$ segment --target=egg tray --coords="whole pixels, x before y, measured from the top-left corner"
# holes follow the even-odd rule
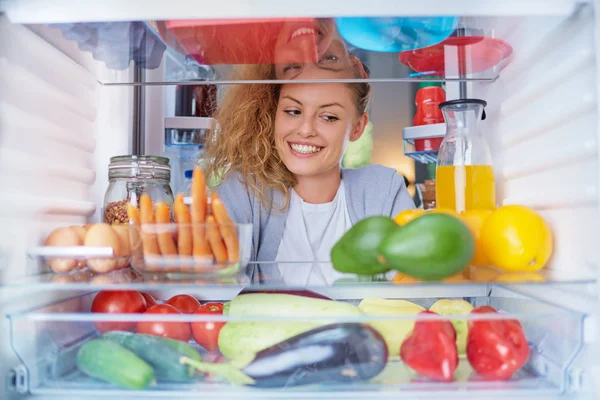
[[[72,246],[40,246],[31,248],[27,252],[29,258],[34,259],[39,259],[53,271],[58,274],[69,274],[77,271],[88,270],[93,273],[101,274],[108,273],[128,267],[131,261],[132,256],[115,256],[113,247]],[[114,260],[117,266],[105,272],[100,272],[96,271],[86,264],[91,260],[105,262]],[[57,262],[72,261],[77,261],[77,266],[66,271],[61,272],[51,267],[52,263]]]

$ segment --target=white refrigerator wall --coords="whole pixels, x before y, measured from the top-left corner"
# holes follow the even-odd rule
[[[598,88],[595,46],[595,18],[590,6],[566,19],[558,17],[497,19],[493,22],[497,36],[509,42],[513,47],[513,59],[494,83],[481,83],[474,86],[473,96],[487,100],[487,119],[483,124],[483,129],[492,149],[498,192],[498,201],[502,204],[523,204],[539,210],[553,227],[555,250],[550,267],[565,276],[569,274],[595,273],[600,261],[598,248],[599,218],[599,193]]]
[[[549,268],[566,278],[583,274],[599,277],[600,255],[598,237],[600,229],[600,158],[598,86],[598,20],[590,6],[568,18],[507,18],[490,21],[495,28],[495,35],[508,41],[514,48],[513,58],[494,83],[473,85],[473,97],[482,98],[488,102],[487,117],[483,124],[484,133],[491,146],[497,184],[498,201],[502,204],[524,204],[539,210],[551,225],[554,237],[554,252]],[[523,288],[524,292],[588,314],[584,327],[584,347],[574,361],[569,373],[582,398],[597,398],[600,394],[600,318],[599,288],[597,284],[587,288],[579,286],[559,288]]]
[[[10,24],[0,17],[0,135],[0,241],[0,281],[9,282],[36,273],[37,263],[27,258],[27,248],[41,244],[50,230],[59,226],[99,221],[103,196],[108,182],[107,167],[110,155],[129,153],[132,99],[130,87],[103,87],[97,82],[100,77],[129,73],[108,71],[88,54],[80,52],[74,43],[63,40],[57,31],[50,29],[40,29],[46,40],[21,25]],[[3,315],[54,302],[73,295],[68,292],[38,292],[25,288],[14,290],[0,287],[0,376],[3,383],[0,387],[0,398],[6,398],[4,380],[10,370],[19,364],[11,345],[8,320]],[[13,332],[19,336],[36,340],[32,332]]]

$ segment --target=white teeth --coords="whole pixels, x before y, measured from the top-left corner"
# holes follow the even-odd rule
[[[312,146],[295,144],[290,144],[291,148],[298,153],[307,154],[315,153],[320,151],[321,147]]]
[[[313,29],[309,28],[299,28],[292,34],[291,38],[293,38],[297,37],[301,35],[310,34],[314,35],[317,32]]]

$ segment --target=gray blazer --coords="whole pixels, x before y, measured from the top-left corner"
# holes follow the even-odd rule
[[[372,165],[358,169],[342,169],[342,178],[344,182],[349,216],[353,224],[369,216],[381,215],[393,217],[402,210],[416,207],[406,188],[404,179],[396,170],[379,165]],[[268,210],[263,207],[260,202],[246,187],[241,181],[239,174],[232,173],[216,190],[225,204],[233,220],[239,223],[253,223],[252,246],[250,261],[275,261],[287,217],[287,211]],[[267,189],[268,199],[273,200],[273,204],[282,204],[284,198],[282,192]]]

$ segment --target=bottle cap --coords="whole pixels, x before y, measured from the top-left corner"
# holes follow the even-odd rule
[[[436,86],[441,87],[443,87],[443,83],[441,82],[420,82],[419,85],[419,89],[426,87]],[[437,78],[442,79],[441,77],[435,76],[428,76],[428,78],[437,79]]]
[[[184,173],[184,177],[187,179],[191,179],[193,175],[193,170],[186,170]]]

